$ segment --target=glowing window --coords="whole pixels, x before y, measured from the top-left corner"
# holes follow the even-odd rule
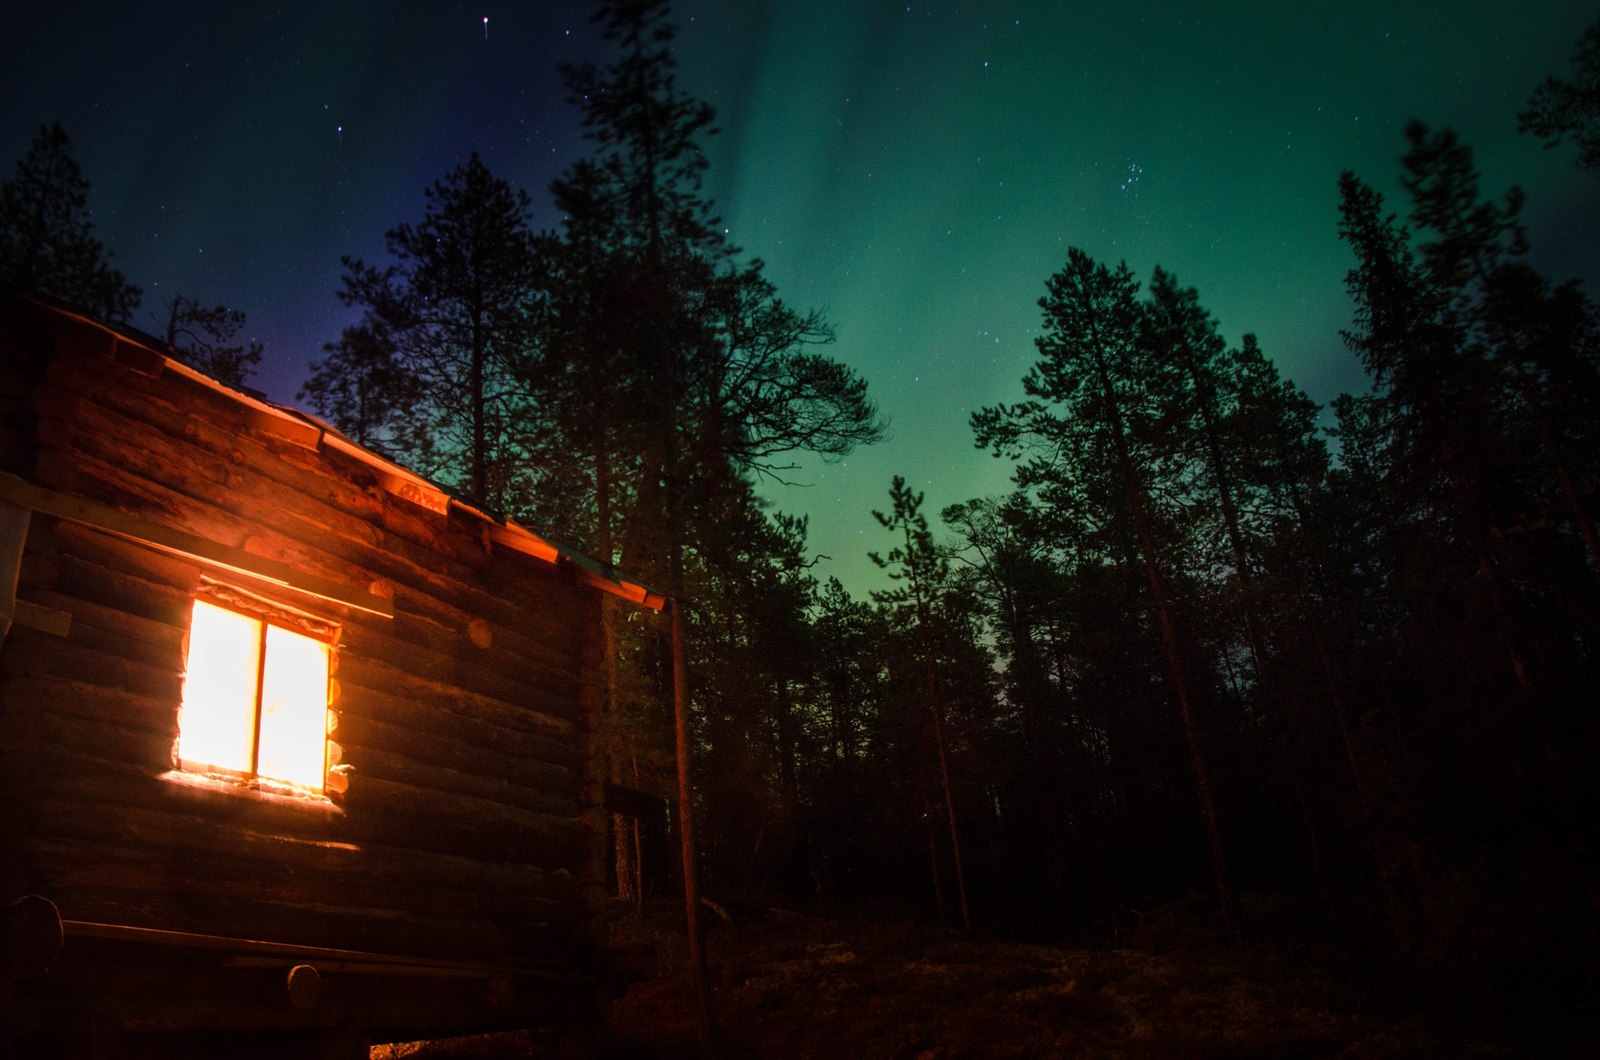
[[[178,756],[185,768],[219,769],[322,791],[325,779],[330,650],[328,642],[279,626],[267,618],[243,613],[199,599],[194,604],[179,726]]]

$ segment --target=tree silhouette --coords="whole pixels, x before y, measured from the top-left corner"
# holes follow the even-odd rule
[[[1531,133],[1542,138],[1546,148],[1556,148],[1569,133],[1580,150],[1577,163],[1581,168],[1600,173],[1600,20],[1585,31],[1572,58],[1576,69],[1571,81],[1550,76],[1534,91],[1525,110],[1518,115],[1518,131]]]
[[[669,668],[678,776],[678,816],[690,957],[702,1018],[702,1036],[710,1035],[709,992],[699,934],[695,807],[689,767],[692,750],[689,660],[693,630],[688,615],[691,559],[707,569],[717,554],[715,515],[755,501],[747,476],[782,470],[784,454],[800,449],[835,456],[880,436],[882,428],[862,379],[812,349],[832,336],[819,316],[794,312],[779,301],[757,262],[740,263],[701,188],[708,162],[700,140],[712,134],[713,109],[678,87],[669,5],[659,0],[618,0],[599,4],[594,20],[616,51],[612,61],[563,69],[571,98],[580,109],[594,155],[555,182],[551,190],[567,211],[566,252],[549,256],[563,271],[552,278],[550,316],[564,323],[560,368],[574,372],[566,393],[579,411],[593,409],[598,388],[605,388],[603,423],[580,439],[577,451],[599,454],[611,444],[623,446],[618,459],[596,458],[594,483],[604,485],[600,533],[608,551],[612,487],[635,484],[620,550],[633,569],[666,588],[671,598]],[[555,421],[570,426],[579,418],[554,412]]]
[[[111,255],[96,237],[88,203],[89,184],[73,157],[70,140],[58,122],[40,128],[17,167],[15,177],[0,187],[0,283],[60,300],[111,324],[127,322],[138,305],[142,292],[110,264]]]
[[[901,626],[910,630],[922,672],[922,692],[931,721],[961,915],[963,931],[971,933],[972,925],[945,731],[946,704],[942,700],[933,640],[936,611],[949,579],[949,562],[936,548],[921,509],[923,494],[910,490],[902,476],[895,475],[890,486],[890,513],[873,511],[874,519],[885,529],[900,536],[901,541],[884,556],[872,551],[869,558],[900,585],[894,589],[873,592],[874,599],[890,608]],[[935,863],[935,881],[939,874]]]
[[[425,434],[426,421],[412,415],[422,399],[419,377],[407,371],[391,345],[383,341],[370,325],[347,326],[339,340],[323,345],[328,356],[312,364],[312,373],[297,394],[359,444],[398,461],[427,450],[430,443]]]
[[[205,307],[193,299],[178,295],[166,303],[166,319],[161,321],[163,336],[182,361],[235,388],[243,388],[263,358],[264,346],[259,340],[251,339],[247,342],[235,342],[235,337],[245,324],[245,313],[221,305]]]
[[[525,500],[531,440],[538,434],[523,382],[532,339],[538,269],[528,217],[529,198],[493,175],[476,154],[427,189],[424,217],[418,224],[403,223],[385,234],[391,263],[381,268],[347,257],[341,300],[364,311],[360,331],[341,341],[361,344],[362,353],[347,344],[334,351],[340,359],[314,363],[310,395],[324,414],[351,411],[348,402],[335,406],[333,376],[354,367],[362,373],[358,389],[370,414],[372,387],[387,381],[410,388],[413,432],[389,433],[389,443],[406,449],[405,456],[417,469],[499,510],[514,509]],[[386,349],[397,376],[366,348],[373,342]],[[396,389],[381,399],[398,405],[407,391]]]
[[[1047,281],[1047,295],[1040,300],[1046,330],[1036,341],[1041,357],[1023,381],[1030,400],[1015,406],[986,407],[971,418],[978,443],[1000,454],[1036,454],[1018,472],[1018,485],[1041,484],[1061,498],[1081,497],[1086,484],[1104,483],[1104,516],[1128,526],[1143,572],[1188,750],[1223,921],[1231,937],[1239,934],[1238,911],[1222,844],[1217,809],[1196,715],[1195,691],[1179,636],[1170,589],[1171,574],[1158,546],[1158,516],[1152,505],[1152,476],[1160,466],[1169,437],[1160,392],[1174,367],[1154,358],[1141,333],[1146,315],[1136,300],[1137,282],[1124,264],[1113,271],[1072,247],[1066,266]]]

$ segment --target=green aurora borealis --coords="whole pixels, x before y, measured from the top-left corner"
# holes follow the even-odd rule
[[[1598,12],[1580,4],[1487,2],[1403,4],[985,3],[687,0],[676,4],[683,85],[719,108],[710,187],[734,241],[764,261],[787,302],[823,309],[839,335],[833,353],[863,372],[891,425],[892,438],[837,465],[804,467],[801,487],[769,490],[781,508],[811,514],[813,549],[833,558],[816,569],[860,590],[878,583],[865,551],[889,545],[871,517],[897,472],[928,493],[928,509],[1006,488],[1006,467],[973,448],[966,417],[977,406],[1018,399],[1037,327],[1036,299],[1073,244],[1146,277],[1158,262],[1197,289],[1231,343],[1253,330],[1284,372],[1321,402],[1365,384],[1337,332],[1350,321],[1342,279],[1351,259],[1336,237],[1336,177],[1349,167],[1396,200],[1395,170],[1408,118],[1455,127],[1476,149],[1488,192],[1522,184],[1535,261],[1553,276],[1599,278],[1600,182],[1515,130],[1517,110],[1544,75],[1567,72],[1572,46]],[[170,291],[244,308],[269,354],[260,382],[274,399],[291,402],[306,364],[347,318],[335,299],[341,253],[378,257],[384,228],[419,215],[422,187],[477,149],[497,174],[530,191],[545,225],[544,184],[584,149],[555,75],[555,63],[599,54],[581,4],[286,4],[263,12],[197,4],[71,4],[14,12],[0,48],[0,161],[9,169],[39,124],[59,117],[75,140],[102,236],[144,294],[143,327]]]

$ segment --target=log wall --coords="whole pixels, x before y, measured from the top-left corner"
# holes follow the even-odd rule
[[[391,601],[392,619],[265,585],[72,521],[34,514],[17,596],[72,617],[67,637],[14,627],[0,653],[0,901],[35,892],[55,901],[64,920],[488,964],[583,979],[593,966],[605,819],[589,753],[599,616],[598,594],[563,567],[492,544],[483,518],[456,505],[442,514],[393,493],[375,467],[263,414],[259,407],[196,381],[143,348],[65,314],[12,304],[0,324],[0,472]],[[347,789],[324,798],[268,796],[224,784],[179,783],[172,775],[189,611],[196,591],[210,577],[338,622],[334,745]]]

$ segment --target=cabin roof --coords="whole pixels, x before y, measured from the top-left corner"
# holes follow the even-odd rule
[[[86,344],[110,344],[109,354],[117,361],[134,365],[153,375],[171,371],[242,407],[262,432],[316,452],[337,451],[370,467],[387,491],[446,517],[453,511],[482,522],[488,542],[573,571],[582,582],[641,606],[659,610],[666,601],[660,593],[620,575],[614,567],[551,540],[510,519],[460,497],[411,470],[358,444],[328,423],[304,411],[268,400],[264,394],[236,389],[168,355],[166,343],[133,328],[108,326],[77,310],[33,295],[18,295],[18,299],[42,311]]]

